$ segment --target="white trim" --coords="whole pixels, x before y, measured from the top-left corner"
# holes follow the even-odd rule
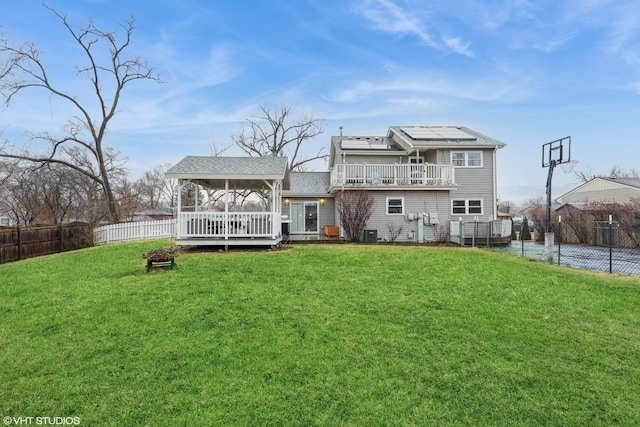
[[[450,210],[452,216],[457,215],[484,215],[484,200],[481,198],[468,198],[464,199],[460,198],[451,199],[451,212]],[[469,204],[472,200],[473,202],[480,201],[480,212],[469,212],[470,208]],[[454,212],[454,202],[458,202],[463,200],[464,204],[464,208],[465,212],[464,213],[460,212]],[[455,206],[455,208],[461,209],[463,206]],[[477,205],[472,207],[477,208]]]
[[[404,215],[405,211],[405,197],[389,196],[387,198],[386,196],[385,211],[385,215],[389,216],[393,216]],[[398,213],[389,213],[389,201],[392,200],[398,200],[402,201],[400,206],[402,210],[402,212]],[[395,209],[398,206],[394,206]]]
[[[291,200],[288,205],[289,205],[289,218],[291,221],[291,225],[289,231],[290,234],[301,235],[309,235],[320,234],[321,231],[320,226],[320,202],[316,200],[301,200],[295,201]],[[305,231],[293,231],[293,223],[292,206],[296,204],[303,204],[303,213],[307,214],[306,213],[306,205],[316,205],[316,231],[307,231],[305,226]],[[305,225],[306,225],[306,216],[304,219]]]
[[[484,167],[483,151],[479,150],[450,150],[450,160],[454,167],[465,168],[480,168]],[[470,160],[469,155],[473,153],[478,153],[480,156],[480,165],[470,165]],[[454,164],[453,159],[454,154],[460,154],[464,154],[464,165],[460,165]]]

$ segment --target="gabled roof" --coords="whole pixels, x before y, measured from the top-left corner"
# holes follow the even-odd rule
[[[283,194],[289,196],[306,196],[329,197],[330,181],[330,172],[291,172],[289,178],[290,186],[288,190],[283,191]]]
[[[224,188],[224,180],[233,180],[236,184],[245,188],[250,188],[260,184],[264,180],[281,180],[285,181],[288,176],[288,161],[286,157],[222,157],[200,156],[187,156],[168,170],[165,174],[167,178],[188,180],[215,188]]]
[[[596,177],[574,188],[556,199],[564,203],[585,202],[611,202],[626,203],[629,199],[640,197],[640,178],[614,178]]]

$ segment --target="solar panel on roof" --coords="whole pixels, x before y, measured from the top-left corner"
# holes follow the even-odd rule
[[[475,140],[476,137],[467,133],[460,129],[455,127],[405,127],[400,129],[410,137],[417,140]]]

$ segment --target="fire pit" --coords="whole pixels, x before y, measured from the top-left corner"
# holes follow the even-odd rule
[[[175,251],[171,248],[157,248],[152,250],[151,250],[144,253],[143,256],[147,261],[146,267],[146,271],[149,272],[152,268],[156,267],[167,268],[173,269],[175,265],[175,258],[177,255]]]

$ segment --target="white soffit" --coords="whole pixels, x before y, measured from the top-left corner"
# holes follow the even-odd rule
[[[404,127],[400,129],[414,140],[468,140],[466,141],[476,140],[476,137],[467,133],[460,129],[455,127]]]

